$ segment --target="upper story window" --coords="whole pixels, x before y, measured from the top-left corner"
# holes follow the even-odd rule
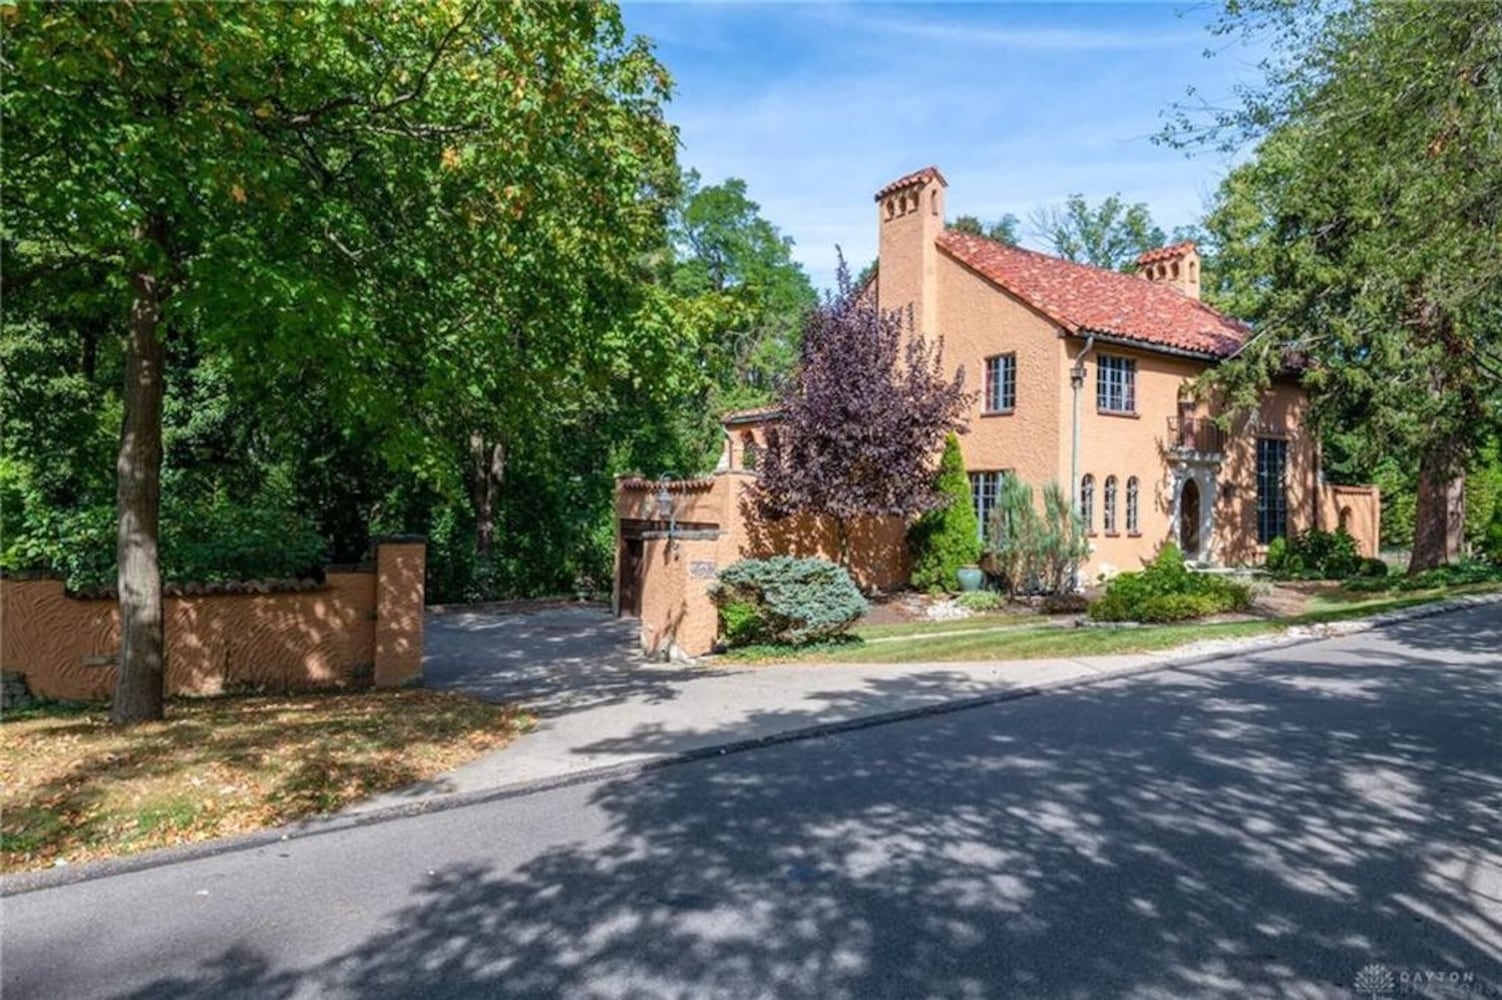
[[[1287,441],[1283,439],[1259,437],[1257,441],[1257,531],[1259,544],[1269,544],[1274,538],[1287,537],[1287,494],[1286,487]]]
[[[969,473],[973,505],[979,526],[980,537],[983,541],[987,536],[988,523],[992,513],[998,506],[1007,471],[980,471]]]
[[[1103,530],[1108,534],[1115,534],[1117,530],[1118,479],[1113,475],[1105,479],[1103,498]]]
[[[1080,508],[1080,516],[1086,533],[1093,533],[1094,529],[1093,517],[1094,501],[1094,487],[1095,483],[1093,475],[1087,474],[1081,479],[1079,500]]]
[[[1015,408],[1016,398],[1016,355],[1012,353],[990,357],[985,360],[985,378],[983,398],[983,412],[990,413],[1010,412]]]
[[[1097,373],[1097,407],[1100,412],[1132,414],[1136,412],[1135,399],[1135,383],[1136,361],[1126,357],[1104,354],[1098,358]]]

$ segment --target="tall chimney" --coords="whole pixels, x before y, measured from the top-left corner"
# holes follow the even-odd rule
[[[1200,299],[1200,275],[1201,259],[1193,242],[1186,241],[1180,243],[1150,250],[1138,256],[1136,260],[1139,275],[1154,283],[1167,285],[1196,300]]]
[[[944,227],[944,192],[947,182],[936,167],[930,166],[886,184],[874,195],[878,209],[879,247],[877,287],[879,308],[884,312],[899,310],[905,315],[910,308],[918,335],[929,337],[937,333],[936,306],[937,237]]]

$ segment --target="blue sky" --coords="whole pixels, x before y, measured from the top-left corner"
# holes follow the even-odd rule
[[[1145,201],[1164,230],[1195,220],[1229,164],[1223,155],[1207,152],[1191,157],[1150,143],[1166,109],[1193,84],[1207,100],[1226,99],[1237,79],[1253,80],[1255,57],[1206,32],[1213,7],[1183,4],[1052,5],[722,4],[627,3],[623,10],[628,30],[652,38],[677,84],[669,118],[681,129],[681,163],[697,168],[711,184],[730,176],[743,177],[768,218],[796,241],[796,255],[819,287],[831,285],[837,243],[857,270],[875,256],[875,189],[897,176],[933,162],[949,180],[948,215],[972,214],[988,220],[1009,211],[1026,221],[1029,212],[1080,191],[1093,202],[1118,191],[1129,201]]]

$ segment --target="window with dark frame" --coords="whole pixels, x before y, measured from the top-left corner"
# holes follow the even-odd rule
[[[1087,474],[1082,478],[1080,486],[1080,515],[1084,529],[1087,534],[1093,533],[1094,481],[1093,475]]]
[[[1004,471],[978,471],[969,473],[973,505],[979,527],[979,536],[983,541],[986,537],[987,525],[991,513],[998,505],[1004,480],[1009,472]]]
[[[1002,413],[1014,410],[1016,401],[1016,354],[1009,353],[985,358],[985,378],[983,398],[983,413]]]
[[[1104,354],[1099,357],[1097,365],[1097,407],[1100,412],[1135,414],[1135,379],[1136,361],[1131,358]]]
[[[1117,532],[1117,517],[1118,479],[1113,475],[1105,480],[1103,496],[1103,529],[1106,534],[1113,534]]]
[[[1127,480],[1126,495],[1126,529],[1129,535],[1139,534],[1139,499],[1140,489],[1138,477],[1132,476]]]
[[[1257,462],[1256,471],[1257,493],[1257,532],[1259,544],[1269,544],[1274,538],[1287,537],[1287,493],[1286,486],[1287,442],[1282,438],[1259,438],[1257,440]]]

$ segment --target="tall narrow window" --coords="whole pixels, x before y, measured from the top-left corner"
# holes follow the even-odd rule
[[[988,523],[992,512],[997,508],[1004,478],[1008,474],[1004,471],[969,472],[973,506],[979,526],[980,537],[983,541],[987,536]]]
[[[1118,479],[1113,475],[1105,479],[1103,498],[1103,529],[1106,534],[1113,534],[1117,532]]]
[[[1126,493],[1126,529],[1129,535],[1135,535],[1139,533],[1139,496],[1140,490],[1138,477],[1132,476],[1127,480]]]
[[[1135,377],[1136,363],[1134,359],[1104,354],[1099,357],[1097,368],[1097,404],[1099,412],[1135,414]]]
[[[1287,441],[1277,438],[1257,438],[1257,527],[1259,544],[1267,544],[1278,537],[1287,537],[1287,503],[1286,480]]]
[[[985,363],[985,381],[983,397],[984,412],[991,413],[1011,412],[1015,407],[1016,399],[1016,354],[1005,354],[986,358]]]
[[[1094,480],[1093,475],[1087,474],[1082,479],[1080,487],[1080,515],[1085,531],[1090,534],[1094,529],[1093,518],[1094,496]]]

